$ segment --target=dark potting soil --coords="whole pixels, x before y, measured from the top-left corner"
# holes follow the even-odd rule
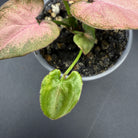
[[[73,70],[78,71],[81,75],[82,76],[89,76],[98,74],[106,70],[113,65],[114,65],[124,50],[127,43],[128,37],[128,32],[126,31],[118,30],[120,31],[107,30],[109,31],[102,30],[98,30],[97,28],[96,33],[97,42],[91,51],[86,55],[83,54],[78,62],[73,69]],[[42,55],[50,65],[56,68],[61,70],[64,73],[74,60],[79,52],[79,48],[77,47],[73,41],[73,34],[68,31],[64,28],[61,32],[60,36],[51,44],[47,47],[39,51]]]

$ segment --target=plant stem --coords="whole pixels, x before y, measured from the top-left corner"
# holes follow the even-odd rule
[[[65,6],[68,16],[71,16],[70,9],[70,5],[69,7],[68,1],[63,0],[63,2]]]
[[[69,73],[73,68],[80,58],[82,54],[82,50],[80,50],[77,56],[73,62],[66,71],[63,75],[62,78],[66,78],[64,77],[69,74]]]

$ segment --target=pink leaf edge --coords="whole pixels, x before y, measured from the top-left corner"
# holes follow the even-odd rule
[[[71,6],[71,12],[73,16],[85,23],[96,28],[101,29],[138,29],[138,0],[99,0],[95,0],[95,1],[91,3],[85,2],[78,2],[76,3]]]

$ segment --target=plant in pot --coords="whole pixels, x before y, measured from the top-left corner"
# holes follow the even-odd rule
[[[72,70],[82,55],[83,56],[93,58],[89,51],[93,52],[92,49],[96,43],[97,32],[95,28],[104,30],[117,30],[138,29],[138,2],[135,0],[130,1],[122,0],[123,1],[115,0],[106,0],[84,1],[72,1],[68,2],[63,0],[58,2],[53,0],[54,1],[47,1],[44,5],[42,0],[10,0],[0,7],[0,59],[3,59],[15,57],[22,56],[45,47],[49,47],[52,42],[57,39],[59,41],[57,38],[61,32],[62,35],[67,35],[63,32],[67,30],[67,32],[73,41],[80,49],[74,60],[62,76],[61,77],[61,72],[59,69],[55,69],[45,76],[42,82],[40,92],[40,105],[43,112],[49,118],[54,120],[60,118],[65,115],[69,113],[74,107],[77,103],[80,97],[83,83],[81,75],[76,71],[72,71]],[[64,17],[56,19],[55,17],[60,13]],[[58,43],[58,48],[62,47],[62,45]],[[106,48],[108,44],[103,42]],[[110,31],[112,34],[117,31]],[[64,46],[64,48],[67,49],[68,45]],[[47,59],[52,59],[49,55]],[[118,31],[120,33],[122,34],[122,31]],[[106,32],[103,34],[107,36]],[[65,53],[64,49],[62,53]],[[101,31],[99,31],[100,36]],[[119,42],[123,43],[122,41]]]

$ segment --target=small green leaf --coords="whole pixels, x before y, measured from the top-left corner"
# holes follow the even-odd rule
[[[74,17],[70,17],[68,18],[70,26],[74,29],[72,30],[74,30],[78,28],[78,22]]]
[[[95,28],[94,28],[83,23],[82,22],[82,26],[84,30],[84,31],[90,35],[95,39]]]
[[[82,79],[79,73],[75,71],[74,71],[65,79],[60,79],[61,75],[61,71],[56,69],[52,71],[43,79],[41,86],[40,95],[40,105],[43,112],[47,117],[53,120],[60,118],[65,115],[69,113],[72,110],[79,100],[81,94],[82,86]]]
[[[69,17],[62,20],[63,21],[58,21],[54,20],[53,22],[57,24],[58,25],[63,25],[67,27],[72,27],[73,29],[77,29],[78,25],[78,24],[77,20],[73,17]]]
[[[78,23],[76,19],[73,17],[69,17],[67,18],[66,18],[62,21],[67,24],[69,25],[67,26],[73,27],[71,28],[76,29],[78,27]]]
[[[84,30],[84,32],[74,31],[72,32],[75,33],[74,38],[75,39],[73,39],[76,45],[82,50],[85,55],[89,53],[92,48],[93,48],[95,39],[95,29],[83,23],[82,22],[82,27]]]
[[[85,55],[88,54],[93,47],[94,45],[94,40],[92,36],[86,33],[77,33],[79,34],[75,34],[73,40],[78,47],[82,50]]]

